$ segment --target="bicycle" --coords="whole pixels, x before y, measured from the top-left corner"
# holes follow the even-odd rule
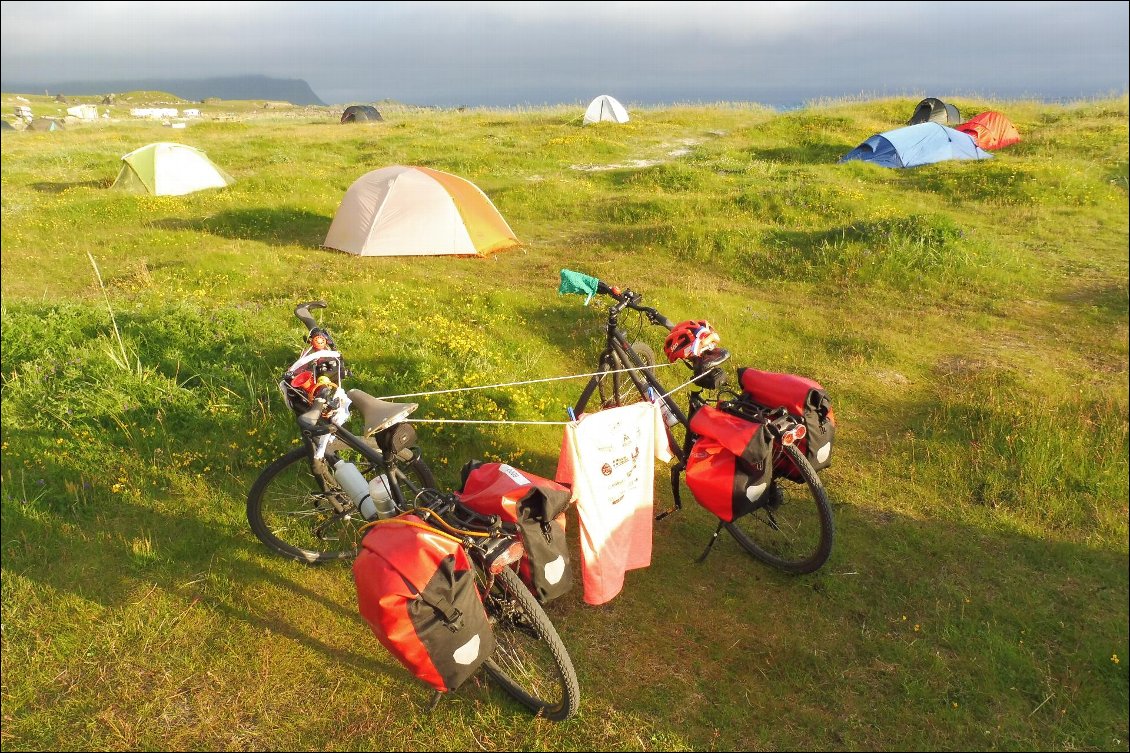
[[[356,557],[360,547],[360,528],[374,515],[363,513],[333,471],[339,463],[356,466],[365,479],[377,479],[370,488],[374,499],[403,510],[408,506],[402,487],[435,488],[434,476],[415,443],[417,434],[405,418],[418,408],[417,404],[382,401],[354,388],[345,394],[340,385],[350,374],[328,330],[319,327],[309,310],[327,307],[323,301],[298,304],[294,313],[308,329],[307,348],[284,374],[279,387],[298,424],[303,443],[270,463],[255,481],[248,496],[246,511],[251,530],[266,546],[285,557],[310,564]],[[349,420],[351,405],[359,407],[365,423],[364,437],[356,437],[340,426]],[[316,393],[336,404],[326,417],[306,413]],[[332,414],[337,432],[316,432]]]
[[[279,385],[300,429],[304,444],[272,462],[254,483],[247,499],[247,516],[254,534],[275,553],[309,564],[356,557],[367,528],[408,512],[420,517],[444,535],[457,537],[473,565],[478,596],[486,612],[498,648],[481,666],[510,695],[538,715],[560,722],[575,715],[579,701],[579,687],[572,660],[551,621],[515,570],[523,552],[516,525],[477,512],[463,505],[455,495],[437,490],[434,478],[415,443],[417,434],[405,420],[418,406],[380,400],[354,388],[345,394],[340,383],[349,374],[329,332],[318,326],[309,309],[326,307],[322,301],[299,304],[294,313],[308,328],[308,347],[285,374]],[[335,472],[335,465],[356,458],[370,493],[379,496],[369,512],[350,495]],[[360,408],[365,426],[361,436],[346,429],[352,405]]]
[[[719,515],[719,524],[699,560],[704,560],[724,528],[746,552],[763,562],[790,574],[807,574],[819,569],[830,557],[835,529],[827,494],[815,469],[798,446],[808,428],[781,407],[760,405],[725,387],[727,377],[721,366],[731,354],[716,344],[715,334],[700,352],[679,359],[691,369],[691,379],[683,386],[695,385],[701,389],[690,392],[685,411],[654,373],[657,365],[654,348],[637,338],[632,343],[618,321],[625,310],[640,313],[640,332],[645,323],[674,332],[677,325],[653,307],[644,306],[642,293],[609,285],[593,277],[563,268],[559,292],[611,297],[606,326],[606,342],[598,360],[597,370],[584,387],[572,411],[578,417],[588,409],[600,410],[641,401],[658,402],[664,416],[670,448],[677,461],[670,471],[675,507],[656,516],[657,520],[682,508],[680,484],[698,435],[691,428],[696,413],[708,405],[751,422],[765,425],[772,439],[773,473],[768,489],[742,513],[728,520]],[[675,435],[675,427],[682,427],[682,441]],[[705,397],[703,392],[712,392],[716,397]],[[706,325],[706,321],[682,324]]]

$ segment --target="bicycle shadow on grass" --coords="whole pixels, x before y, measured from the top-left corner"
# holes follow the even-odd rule
[[[1104,730],[1086,713],[1065,725],[1059,710],[1034,720],[1032,714],[1054,687],[1060,707],[1102,709],[1108,721],[1124,718],[1125,676],[1113,677],[1078,640],[1082,636],[1098,645],[1125,646],[1127,565],[1125,554],[934,519],[917,519],[882,510],[844,504],[837,512],[838,537],[830,560],[816,574],[785,575],[750,557],[724,532],[703,563],[696,562],[716,522],[702,510],[689,509],[656,524],[651,566],[626,573],[624,591],[602,606],[586,605],[575,591],[548,609],[580,672],[587,715],[603,718],[605,713],[664,720],[651,731],[686,736],[691,749],[724,749],[960,747],[965,730],[995,729],[1003,742],[1016,734],[1078,734],[1101,748]],[[790,725],[767,733],[765,720],[789,708]],[[962,704],[969,693],[985,694],[985,703]],[[986,662],[1001,679],[984,678]],[[874,703],[890,708],[876,717]]]
[[[3,504],[4,568],[6,576],[19,575],[53,591],[69,593],[109,609],[128,608],[138,590],[150,584],[191,605],[200,604],[234,622],[243,623],[263,632],[279,635],[360,672],[394,673],[372,657],[336,646],[298,627],[288,615],[297,604],[306,603],[305,612],[320,612],[331,616],[327,623],[352,622],[359,638],[366,638],[370,632],[353,605],[303,583],[307,565],[279,561],[278,567],[269,567],[256,561],[268,553],[249,531],[235,532],[225,525],[204,520],[189,513],[191,499],[167,494],[148,497],[149,505],[116,496],[111,506],[94,501],[70,514],[55,511],[67,508],[45,496],[27,503],[5,495]],[[348,598],[353,582],[347,565],[329,563],[317,569],[339,574],[344,584],[338,592]],[[264,587],[278,597],[273,599],[247,599],[242,592],[260,593]],[[294,574],[276,572],[280,568]]]

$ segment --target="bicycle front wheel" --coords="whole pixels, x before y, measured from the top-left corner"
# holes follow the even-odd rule
[[[752,512],[724,525],[741,547],[756,558],[787,573],[802,574],[814,572],[827,561],[832,548],[834,528],[830,505],[821,481],[803,454],[794,446],[785,446],[784,449],[800,471],[805,483],[798,484],[788,483],[786,487],[783,479],[776,478],[763,499],[764,503]]]
[[[572,662],[556,630],[541,606],[513,570],[507,567],[494,578],[492,587],[483,599],[498,648],[484,664],[487,673],[512,696],[534,712],[552,721],[563,721],[575,715],[579,701],[579,686]]]
[[[353,558],[359,551],[361,535],[358,530],[366,521],[352,500],[340,487],[322,460],[311,463],[309,450],[304,446],[295,448],[270,464],[253,484],[247,500],[247,518],[252,531],[266,546],[284,557],[311,564],[332,560]],[[411,463],[393,469],[394,476],[405,476],[420,488],[436,486],[431,471],[421,458],[416,457]],[[358,464],[368,479],[372,477],[373,469],[355,452],[348,459]]]
[[[625,364],[617,352],[611,352],[601,359],[597,375],[592,377],[586,385],[574,409],[574,413],[578,416],[587,410],[594,411],[627,405],[648,400],[642,376],[623,370],[641,366],[654,367],[656,362],[654,351],[645,342],[639,341],[631,345],[631,352],[640,362],[636,364]]]

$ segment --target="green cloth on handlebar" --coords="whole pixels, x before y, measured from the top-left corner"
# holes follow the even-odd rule
[[[585,305],[587,306],[593,296],[598,292],[599,279],[579,272],[561,268],[560,275],[561,280],[558,292],[560,294],[576,294],[587,295]]]

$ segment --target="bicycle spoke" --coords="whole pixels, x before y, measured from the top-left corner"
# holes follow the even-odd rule
[[[822,484],[803,456],[795,453],[806,479],[804,483],[788,482],[778,479],[768,491],[761,507],[725,525],[737,542],[753,556],[787,572],[806,573],[816,570],[827,560],[832,546],[833,528],[830,508]]]
[[[498,647],[485,666],[489,674],[509,693],[528,707],[550,719],[563,720],[575,712],[579,694],[574,670],[560,639],[543,610],[512,570],[506,570],[495,578],[484,600]]]

